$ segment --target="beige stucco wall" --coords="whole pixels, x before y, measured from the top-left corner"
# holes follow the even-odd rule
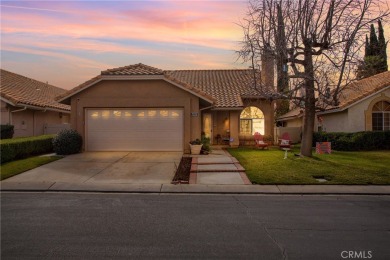
[[[62,124],[69,123],[69,114],[51,111],[43,111],[37,110],[27,109],[20,111],[20,110],[24,108],[18,107],[14,107],[10,105],[5,105],[7,104],[1,100],[1,124],[9,124],[14,125],[14,137],[23,137],[43,135],[44,133],[44,128],[45,124]],[[11,112],[14,111],[18,111],[20,112]]]
[[[346,132],[348,128],[348,111],[344,111],[342,112],[334,113],[321,115],[323,121],[322,122],[322,127],[323,131],[330,132]]]
[[[285,121],[286,123],[285,127],[302,127],[303,123],[302,120],[303,122],[303,117],[299,117],[301,118],[294,118],[290,120],[287,120]]]
[[[184,112],[184,152],[189,152],[189,142],[201,136],[201,118],[199,108],[199,97],[198,97],[163,80],[103,80],[75,95],[71,99],[71,122],[72,128],[77,130],[85,140],[85,109],[90,108],[166,108],[181,108]],[[191,116],[191,112],[197,112],[199,116]]]
[[[1,124],[9,124],[9,111],[7,105],[4,101],[0,100],[1,117]]]
[[[370,131],[372,130],[371,125],[371,113],[370,107],[375,103],[381,100],[390,99],[390,89],[387,89],[365,99],[360,102],[355,104],[347,109],[341,112],[326,114],[322,115],[323,121],[323,130],[329,132],[349,132]]]
[[[229,122],[230,126],[230,146],[233,147],[238,147],[239,145],[240,124],[240,117],[241,111],[239,110],[232,110],[234,111],[230,111],[230,118]]]

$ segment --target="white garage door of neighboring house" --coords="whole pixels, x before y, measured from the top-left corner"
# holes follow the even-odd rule
[[[183,151],[183,110],[179,109],[86,109],[86,150],[89,151]]]

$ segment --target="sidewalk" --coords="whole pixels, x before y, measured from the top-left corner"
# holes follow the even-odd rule
[[[317,194],[324,195],[328,194],[351,195],[390,195],[390,185],[220,185],[180,184],[176,185],[170,184],[121,184],[83,183],[45,182],[1,182],[1,191],[30,192],[103,192],[136,193],[179,194],[275,194]]]

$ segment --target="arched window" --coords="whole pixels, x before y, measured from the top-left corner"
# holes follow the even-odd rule
[[[379,101],[373,106],[372,113],[372,130],[375,131],[385,131],[390,130],[390,103],[386,101]]]
[[[264,135],[264,115],[262,111],[259,108],[250,106],[252,107],[247,107],[241,112],[240,119],[240,134],[247,135],[252,135],[256,132],[258,132],[263,135]]]

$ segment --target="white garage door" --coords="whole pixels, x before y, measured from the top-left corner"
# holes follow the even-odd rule
[[[86,150],[91,151],[183,151],[183,111],[180,109],[164,109],[88,109],[86,112]]]

